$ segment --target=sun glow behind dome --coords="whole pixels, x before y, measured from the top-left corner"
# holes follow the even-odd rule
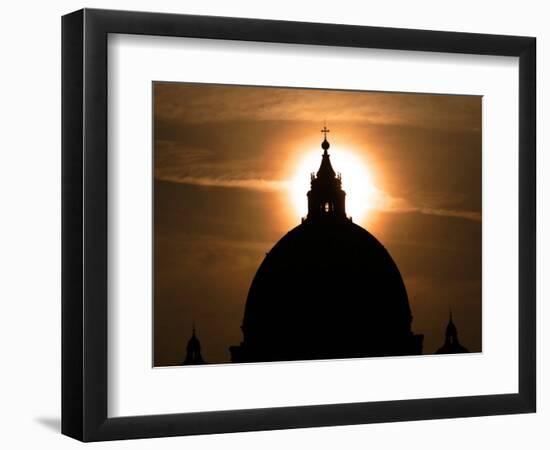
[[[379,192],[373,183],[367,166],[357,154],[347,149],[339,148],[329,152],[332,166],[336,172],[341,174],[342,180],[342,187],[346,194],[346,214],[358,223],[367,217],[369,211],[379,202]],[[304,217],[308,214],[307,193],[310,189],[311,175],[319,170],[322,152],[316,149],[304,153],[296,162],[294,172],[289,184],[289,195],[295,211],[300,217]]]

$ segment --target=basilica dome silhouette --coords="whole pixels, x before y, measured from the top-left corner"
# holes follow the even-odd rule
[[[266,255],[253,279],[248,293],[242,325],[243,341],[230,349],[233,362],[283,361],[421,354],[423,336],[413,334],[411,327],[412,318],[406,289],[398,268],[386,248],[370,233],[347,217],[345,209],[345,193],[342,189],[340,175],[335,173],[331,165],[325,128],[325,139],[322,144],[323,152],[320,168],[311,178],[311,189],[308,193],[308,214],[299,225],[283,236]]]

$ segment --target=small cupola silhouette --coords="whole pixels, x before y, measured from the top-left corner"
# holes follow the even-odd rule
[[[192,335],[188,342],[186,351],[187,349],[186,357],[182,365],[194,365],[205,364],[201,354],[201,347],[200,342],[196,336],[195,326],[193,323]]]
[[[323,152],[321,164],[319,170],[315,173],[311,173],[311,190],[307,193],[308,199],[308,211],[307,220],[313,220],[323,218],[346,218],[345,205],[345,197],[346,193],[341,189],[341,176],[335,172],[331,164],[328,151],[330,144],[327,139],[327,133],[330,132],[325,125],[321,131],[324,135],[324,139],[321,145]]]
[[[469,351],[459,343],[458,336],[458,332],[456,326],[453,321],[452,315],[452,311],[450,311],[449,316],[449,321],[446,328],[444,345],[436,351],[436,354],[442,354],[465,353],[469,353]]]

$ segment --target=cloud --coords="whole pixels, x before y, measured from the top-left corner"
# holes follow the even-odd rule
[[[292,183],[288,180],[273,180],[253,178],[206,177],[169,174],[164,174],[160,171],[154,174],[157,180],[190,185],[213,187],[249,189],[259,191],[287,191],[290,187]],[[415,205],[401,198],[394,198],[379,190],[376,190],[374,209],[380,211],[394,213],[409,213],[413,212],[421,214],[459,218],[474,221],[481,221],[481,213],[476,211],[466,211],[441,208],[437,208]]]
[[[161,174],[155,174],[155,178],[159,180],[192,185],[231,188],[237,188],[250,189],[262,191],[276,191],[288,188],[289,183],[287,181],[277,180],[271,180],[248,178],[241,179],[229,178],[219,178],[203,177],[180,175]]]
[[[235,161],[231,159],[223,160],[218,157],[214,151],[203,148],[183,147],[177,143],[170,141],[160,140],[156,142],[155,155],[155,176],[157,180],[190,185],[250,189],[261,191],[274,191],[287,188],[288,182],[258,177],[254,170],[246,170],[246,161]],[[255,166],[249,160],[248,165]]]
[[[422,208],[418,208],[418,211],[423,214],[444,216],[448,217],[452,217],[461,218],[473,221],[481,221],[482,217],[480,212],[472,211],[448,210],[444,209]]]
[[[321,113],[330,123],[339,122],[359,122],[382,125],[402,125],[446,129],[457,129],[474,130],[479,128],[481,109],[479,96],[433,95],[356,91],[344,91],[313,89],[303,89],[216,85],[184,83],[156,83],[155,88],[155,115],[157,120],[174,120],[191,124],[230,122],[241,121],[272,121],[287,120],[319,123]]]
[[[480,212],[474,211],[460,210],[429,207],[420,205],[416,205],[402,198],[395,198],[382,193],[382,202],[380,202],[377,209],[381,211],[397,213],[407,213],[414,212],[426,215],[430,215],[450,217],[460,218],[468,220],[480,222],[482,217]]]

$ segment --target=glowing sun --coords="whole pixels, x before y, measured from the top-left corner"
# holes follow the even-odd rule
[[[336,172],[341,174],[342,180],[342,187],[346,193],[346,213],[357,222],[363,220],[377,199],[378,191],[372,181],[368,168],[359,156],[348,150],[339,148],[329,152],[332,166]],[[296,213],[305,218],[308,212],[307,199],[307,193],[310,189],[311,174],[316,173],[319,168],[321,161],[322,152],[317,150],[307,152],[296,162],[294,172],[289,184],[289,194]]]

